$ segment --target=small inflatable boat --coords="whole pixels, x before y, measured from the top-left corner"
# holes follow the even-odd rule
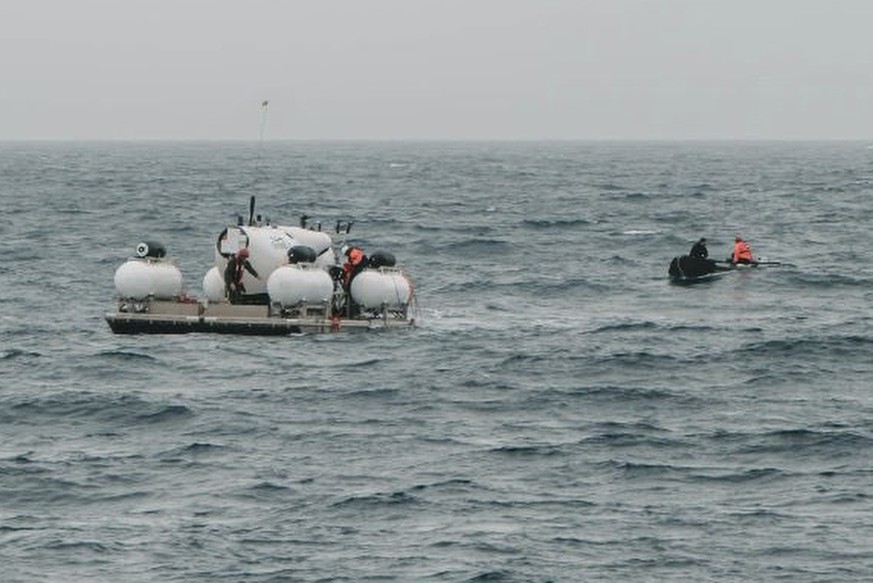
[[[792,264],[775,261],[770,261],[759,257],[750,262],[743,262],[735,264],[729,259],[718,261],[710,259],[684,255],[672,258],[668,268],[668,272],[671,282],[679,284],[690,284],[704,282],[719,278],[729,273],[768,267],[789,266]]]
[[[363,329],[409,327],[415,324],[415,296],[412,282],[389,252],[374,252],[353,271],[340,263],[340,246],[327,231],[307,226],[305,217],[299,226],[270,225],[254,220],[254,200],[252,196],[248,223],[239,216],[236,224],[225,227],[216,239],[214,250],[215,263],[205,274],[202,283],[204,298],[186,294],[181,272],[161,244],[145,240],[136,246],[136,253],[116,270],[114,280],[117,296],[115,310],[104,316],[112,331],[119,334],[212,332],[234,334],[269,335]],[[351,224],[337,222],[336,235],[344,239],[350,231]]]
[[[734,270],[735,266],[732,264],[719,263],[714,260],[703,258],[685,255],[674,257],[671,261],[668,270],[668,275],[673,283],[687,284],[705,282],[718,278]]]

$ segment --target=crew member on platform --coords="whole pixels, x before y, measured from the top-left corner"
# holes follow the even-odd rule
[[[708,250],[706,246],[707,238],[700,238],[692,247],[689,254],[692,257],[704,259],[708,258]]]
[[[732,258],[732,262],[735,264],[748,264],[753,263],[754,260],[750,246],[741,236],[737,235],[735,239],[735,243]]]
[[[367,266],[367,257],[361,248],[352,246],[348,248],[345,253],[347,260],[343,267],[343,281],[344,287],[348,290],[352,280],[359,273]]]
[[[229,257],[224,274],[225,288],[225,294],[232,303],[237,303],[240,297],[246,290],[242,281],[245,270],[253,276],[259,279],[258,273],[252,266],[248,260],[249,254],[248,248],[242,248],[236,254]]]

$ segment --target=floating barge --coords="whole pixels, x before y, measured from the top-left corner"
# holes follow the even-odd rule
[[[281,335],[395,328],[409,328],[415,326],[415,319],[404,314],[387,311],[380,315],[375,313],[349,318],[329,316],[329,307],[310,306],[295,315],[278,313],[271,315],[269,306],[249,305],[233,305],[229,303],[218,303],[157,300],[149,300],[140,302],[119,301],[116,311],[104,315],[111,330],[117,334],[171,334],[204,333],[247,335]]]
[[[236,224],[223,229],[215,242],[215,263],[203,277],[204,298],[193,297],[184,292],[181,272],[160,244],[143,240],[136,246],[136,254],[115,271],[115,285],[118,295],[114,311],[104,315],[112,332],[119,334],[162,334],[207,333],[250,335],[283,335],[312,332],[330,332],[411,327],[415,325],[413,284],[389,252],[376,252],[367,257],[361,248],[344,243],[352,223],[337,223],[336,232],[342,240],[339,244],[320,226],[307,229],[305,217],[299,226],[274,225],[254,219],[254,200],[252,196],[248,224],[239,217]]]

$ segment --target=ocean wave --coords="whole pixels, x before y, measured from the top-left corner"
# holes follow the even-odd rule
[[[581,276],[568,276],[564,277],[552,275],[545,276],[535,272],[522,273],[522,279],[517,279],[506,281],[498,281],[492,278],[484,277],[476,279],[467,279],[442,282],[428,289],[428,292],[443,294],[452,293],[464,293],[471,294],[492,292],[496,290],[504,290],[520,297],[531,297],[543,299],[565,298],[567,293],[604,292],[612,289],[608,283]],[[519,311],[518,303],[516,303],[512,311]],[[501,298],[506,296],[502,293]]]
[[[343,398],[350,399],[363,398],[377,400],[389,400],[395,398],[400,394],[400,390],[393,388],[380,387],[362,388],[356,389],[344,394]]]
[[[678,404],[691,405],[699,403],[700,398],[671,390],[640,386],[606,385],[597,386],[581,387],[560,391],[563,395],[603,402],[608,402],[612,401],[630,404],[635,403],[647,403],[674,402]],[[632,430],[637,431],[641,426],[634,426]]]
[[[759,524],[762,522],[772,522],[783,521],[791,516],[768,508],[757,508],[752,510],[737,511],[726,513],[733,519],[743,523],[750,523]]]
[[[559,297],[566,292],[570,291],[575,292],[589,291],[594,292],[605,292],[611,289],[610,285],[604,282],[587,277],[577,276],[568,276],[556,282],[549,280],[540,280],[535,283],[530,291],[547,294],[547,297]]]
[[[662,479],[667,477],[671,477],[677,479],[681,479],[688,475],[690,468],[685,466],[677,466],[669,463],[641,462],[613,459],[597,463],[601,468],[619,472],[629,479],[644,479],[653,478]]]
[[[191,418],[195,413],[185,405],[170,405],[164,404],[162,405],[153,405],[141,411],[133,411],[129,418],[135,422],[140,422],[152,424]]]
[[[96,214],[96,211],[89,209],[85,209],[78,207],[65,207],[53,209],[58,213],[62,215],[71,216],[86,215],[92,215]]]
[[[12,455],[12,456],[4,458],[0,458],[0,461],[4,461],[13,462],[16,464],[29,464],[34,463],[33,457],[34,453],[33,451],[28,451],[26,452]]]
[[[701,332],[709,332],[717,330],[714,326],[706,324],[676,324],[659,322],[648,320],[641,321],[629,321],[606,324],[586,332],[588,334],[598,334],[616,332],[623,332],[646,331],[662,330],[668,332],[680,332],[684,331]]]
[[[609,192],[617,192],[626,190],[625,186],[616,183],[610,182],[603,182],[599,183],[594,183],[586,185],[599,190]]]
[[[106,357],[110,359],[117,359],[121,361],[157,361],[158,359],[150,355],[139,352],[117,349],[115,350],[105,350],[98,353],[98,356],[102,357]]]
[[[247,488],[246,489],[246,494],[257,498],[272,497],[277,495],[281,495],[294,491],[290,486],[269,481],[262,481]]]
[[[496,583],[513,581],[517,580],[514,572],[509,570],[488,570],[466,579],[470,583],[489,583],[494,582]]]
[[[623,447],[628,446],[683,447],[689,442],[687,437],[659,426],[643,422],[631,422],[627,423],[615,422],[602,422],[585,428],[586,435],[577,443],[588,445],[592,444]]]
[[[580,218],[568,219],[532,219],[528,218],[521,221],[521,226],[535,230],[562,230],[588,226],[593,223],[589,220]]]
[[[84,551],[101,555],[116,552],[123,549],[124,545],[119,542],[109,543],[93,540],[54,540],[43,544],[42,548],[48,551],[60,553],[80,553]]]
[[[115,422],[121,424],[154,424],[189,418],[195,414],[187,406],[163,403],[154,403],[131,395],[111,396],[94,392],[66,392],[62,393],[32,397],[25,396],[7,400],[7,404],[13,412],[15,423],[38,423],[40,419],[84,419],[91,418],[105,422]]]
[[[873,278],[865,276],[858,276],[845,273],[806,273],[793,272],[787,279],[787,283],[799,289],[821,289],[832,290],[836,288],[857,288],[865,290],[873,288]]]
[[[497,366],[498,369],[505,367],[509,367],[517,365],[527,365],[542,362],[547,362],[551,361],[555,358],[555,354],[549,354],[545,353],[541,354],[537,354],[525,352],[511,354],[503,358]]]
[[[195,442],[175,451],[184,454],[210,454],[214,452],[219,452],[228,449],[226,446],[209,443],[199,442]]]
[[[702,182],[704,183],[693,184],[686,187],[696,194],[704,192],[711,192],[716,190],[716,187],[712,183]]]
[[[4,477],[4,487],[9,487],[9,492],[4,492],[4,498],[14,500],[16,504],[24,506],[34,504],[40,507],[53,506],[63,507],[69,503],[77,503],[82,501],[82,494],[85,489],[81,483],[72,479],[54,477],[54,474],[59,473],[57,467],[51,467],[51,472],[45,475],[33,476],[12,471]],[[8,480],[9,486],[5,485]]]
[[[589,334],[597,334],[609,332],[621,332],[641,330],[653,330],[659,328],[659,324],[653,321],[639,321],[635,322],[622,322],[604,325],[592,330],[588,331]]]
[[[339,368],[347,370],[353,370],[357,371],[359,370],[378,366],[387,360],[383,358],[374,357],[352,362],[344,362]]]
[[[350,496],[330,505],[334,508],[352,508],[361,510],[413,505],[419,503],[419,499],[415,496],[406,492],[399,491],[391,493],[379,493],[368,495]]]
[[[0,360],[9,360],[22,358],[26,359],[31,358],[39,358],[43,356],[43,354],[35,351],[14,348],[12,349],[7,349],[0,352]]]
[[[661,367],[672,367],[682,363],[681,359],[671,354],[657,353],[646,350],[635,350],[631,351],[619,351],[603,356],[597,357],[598,361],[606,366],[635,367],[647,369],[653,369]]]
[[[424,491],[428,490],[451,491],[465,491],[480,488],[472,479],[453,478],[430,483],[413,485],[410,489],[412,491]]]
[[[687,447],[688,443],[686,440],[676,438],[660,437],[632,432],[607,432],[590,436],[580,441],[580,444],[587,446],[597,445],[612,448],[620,448],[627,447],[631,448],[648,447],[660,449],[665,448],[682,448]]]
[[[766,481],[787,478],[790,474],[783,470],[775,468],[754,468],[752,469],[741,469],[736,471],[718,472],[691,472],[688,477],[694,481],[705,482],[743,483],[754,481]]]
[[[795,359],[804,356],[829,357],[842,357],[860,354],[869,354],[873,359],[873,336],[849,335],[836,335],[832,336],[773,340],[751,344],[736,350],[732,354],[745,358],[765,359],[789,356]]]
[[[737,448],[737,452],[758,454],[769,453],[784,453],[789,452],[796,455],[809,454],[820,454],[834,456],[868,450],[873,444],[873,437],[853,431],[827,431],[801,428],[777,430],[761,434],[748,435],[745,439],[746,443]]]
[[[437,234],[443,234],[446,228],[445,225],[439,224],[428,224],[416,223],[412,225],[413,230]]]
[[[492,453],[517,457],[522,457],[533,456],[537,457],[559,455],[565,453],[566,446],[562,444],[542,444],[540,445],[509,445],[496,447],[489,450]]]
[[[513,248],[509,241],[493,238],[475,237],[459,240],[455,240],[435,247],[435,250],[440,253],[453,252],[462,253],[464,257],[479,254],[490,254],[509,251]]]

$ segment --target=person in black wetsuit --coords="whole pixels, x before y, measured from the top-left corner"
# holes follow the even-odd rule
[[[687,256],[677,257],[671,263],[668,272],[672,277],[679,278],[694,278],[709,274],[717,270],[716,262],[712,260],[708,259],[708,250],[706,246],[707,239],[704,237],[698,240],[693,246]]]
[[[689,256],[697,258],[704,259],[708,258],[708,250],[706,246],[707,238],[701,238],[693,245],[689,253]]]
[[[229,257],[224,274],[225,288],[225,293],[231,303],[237,303],[240,297],[245,291],[245,287],[242,281],[244,270],[247,271],[256,278],[260,277],[248,260],[249,252],[248,248],[241,248],[238,253]]]

